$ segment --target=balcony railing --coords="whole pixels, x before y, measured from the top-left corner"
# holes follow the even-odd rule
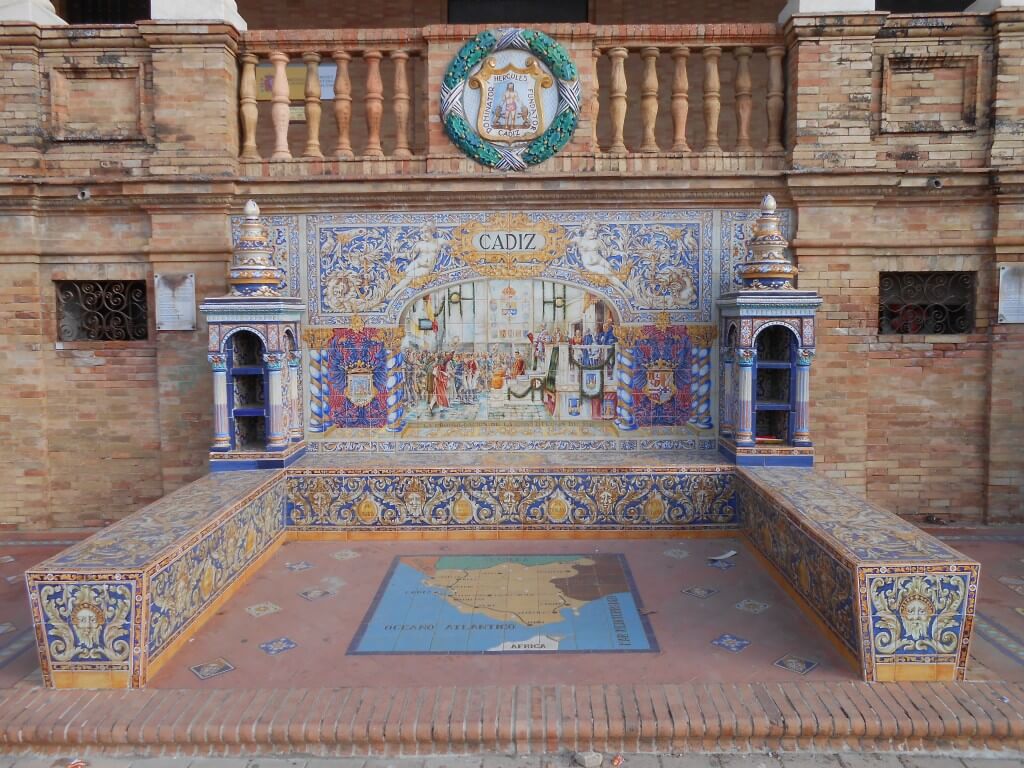
[[[555,167],[559,170],[667,170],[757,170],[783,167],[784,60],[785,49],[779,28],[773,24],[634,26],[555,25],[547,31],[566,45],[581,71],[583,98],[580,126]],[[438,94],[444,71],[462,43],[480,30],[475,27],[440,26],[415,29],[312,31],[252,31],[243,35],[240,48],[240,159],[244,176],[338,175],[349,176],[369,173],[472,172],[476,166],[446,139],[438,114]]]

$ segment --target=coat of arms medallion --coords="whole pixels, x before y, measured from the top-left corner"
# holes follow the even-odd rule
[[[580,107],[580,84],[577,70],[564,48],[541,31],[511,28],[482,32],[464,45],[449,66],[441,87],[441,116],[449,136],[459,149],[482,164],[502,170],[521,170],[550,158],[564,147],[571,137],[578,123]]]

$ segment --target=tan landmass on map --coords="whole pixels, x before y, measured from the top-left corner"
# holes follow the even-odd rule
[[[445,599],[459,610],[472,613],[481,613],[499,621],[515,621],[525,626],[540,626],[562,620],[561,609],[568,608],[575,612],[588,601],[570,597],[554,582],[576,576],[578,566],[593,565],[590,559],[582,558],[575,561],[526,565],[515,562],[506,562],[484,569],[439,569],[425,582],[428,586],[446,589]]]

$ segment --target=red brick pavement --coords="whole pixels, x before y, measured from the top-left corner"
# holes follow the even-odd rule
[[[298,752],[314,755],[415,755],[501,751],[539,753],[572,750],[659,752],[816,749],[820,750],[965,749],[1024,749],[1024,685],[1013,683],[868,684],[857,682],[803,682],[795,683],[486,687],[229,690],[55,691],[31,688],[0,691],[0,752],[74,753],[223,755]]]

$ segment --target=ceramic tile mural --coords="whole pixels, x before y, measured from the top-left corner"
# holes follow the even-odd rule
[[[747,245],[753,234],[753,226],[759,215],[759,211],[754,209],[745,210],[726,209],[719,211],[720,241],[721,246],[719,275],[720,293],[724,294],[738,290],[743,286],[738,271],[747,257]],[[788,240],[792,240],[792,211],[788,209],[778,209],[781,234]]]
[[[310,324],[347,326],[357,311],[368,325],[395,326],[412,299],[438,288],[486,278],[529,279],[574,285],[610,303],[619,322],[652,322],[657,312],[668,311],[675,322],[710,322],[712,303],[712,210],[643,210],[635,211],[529,211],[513,213],[463,212],[423,213],[391,212],[309,215],[305,217],[306,283]]]
[[[367,474],[341,474],[334,471],[289,473],[287,525],[298,530],[344,530],[356,528],[426,528],[438,526],[472,529],[518,528],[523,526],[554,529],[582,526],[599,529],[646,528],[736,528],[739,521],[730,473],[707,472],[665,473],[608,470],[599,472],[564,469],[523,472],[480,471],[408,472],[394,470],[386,476]]]

